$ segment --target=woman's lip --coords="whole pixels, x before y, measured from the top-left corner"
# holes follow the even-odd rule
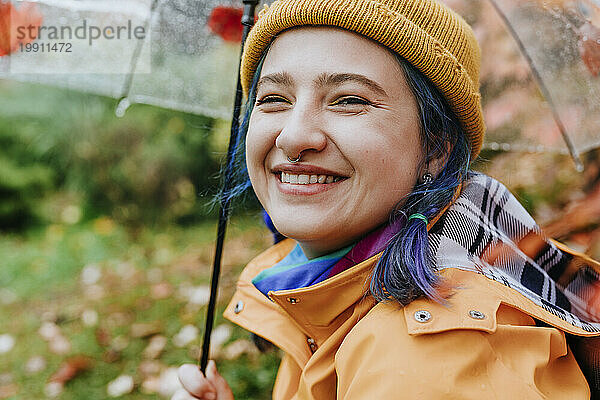
[[[293,164],[287,163],[283,164],[279,164],[271,168],[272,173],[289,172],[296,174],[317,175],[328,175],[336,177],[342,177],[346,178],[347,176],[331,170],[324,168],[308,164]]]

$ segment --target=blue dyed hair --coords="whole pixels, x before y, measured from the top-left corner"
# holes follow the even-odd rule
[[[410,194],[399,200],[397,207],[391,212],[390,220],[404,219],[405,223],[401,229],[389,242],[374,269],[369,289],[377,301],[384,301],[394,299],[405,305],[417,298],[425,296],[438,301],[443,301],[437,290],[438,278],[434,261],[429,251],[427,226],[424,220],[414,218],[409,220],[410,215],[420,213],[430,220],[437,215],[452,201],[456,191],[466,178],[470,162],[470,148],[463,130],[458,119],[443,96],[425,75],[397,54],[396,57],[418,105],[422,146],[425,157],[422,169],[426,169],[430,161],[440,158],[445,159],[444,167],[429,185],[418,183]],[[243,119],[235,141],[236,155],[231,166],[234,172],[233,184],[221,192],[220,198],[232,200],[246,191],[251,185],[248,175],[245,157],[245,137],[247,132],[249,119],[256,99],[256,86],[268,48],[267,48],[257,68],[252,84]]]
[[[433,254],[429,254],[427,223],[421,219],[408,217],[414,214],[422,214],[429,220],[437,216],[453,199],[462,182],[466,179],[470,163],[470,147],[459,121],[443,96],[428,78],[400,56],[396,56],[418,105],[423,151],[425,155],[425,170],[430,161],[441,158],[446,160],[442,170],[429,185],[421,182],[417,184],[411,193],[403,199],[397,208],[392,212],[391,219],[403,218],[406,222],[401,229],[389,242],[374,269],[369,289],[378,301],[393,299],[405,305],[417,298],[425,296],[436,301],[444,302],[436,289],[438,282]]]

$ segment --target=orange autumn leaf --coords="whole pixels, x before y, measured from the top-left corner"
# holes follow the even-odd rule
[[[73,379],[82,372],[91,369],[92,365],[92,361],[89,357],[81,356],[75,356],[66,360],[62,363],[57,371],[50,377],[49,382],[56,382],[62,384],[64,384]]]
[[[19,44],[26,44],[34,40],[36,36],[36,29],[28,30],[29,27],[37,27],[41,25],[42,17],[34,3],[24,3],[18,9],[9,1],[4,1],[0,0],[0,57],[10,54],[19,48]],[[33,33],[30,37],[29,32]]]
[[[597,76],[600,72],[600,29],[596,26],[589,22],[586,22],[579,30],[579,40],[578,45],[581,58],[588,69],[593,76]]]

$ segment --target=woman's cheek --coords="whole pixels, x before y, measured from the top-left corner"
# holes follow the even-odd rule
[[[265,163],[269,153],[273,147],[274,139],[271,140],[268,133],[261,125],[251,120],[250,125],[246,139],[246,155],[248,171],[252,182],[255,183],[261,173],[265,171]]]

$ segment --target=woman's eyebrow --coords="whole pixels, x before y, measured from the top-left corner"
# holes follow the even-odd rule
[[[333,86],[341,84],[347,82],[355,82],[363,85],[368,87],[375,92],[383,96],[387,96],[387,94],[383,88],[379,84],[363,75],[351,73],[332,73],[334,74],[322,73],[315,81],[316,86],[321,87]]]
[[[351,73],[324,73],[319,75],[315,81],[315,86],[320,87],[334,86],[349,82],[355,82],[368,87],[375,92],[383,96],[387,96],[386,92],[379,84],[363,75]],[[294,81],[291,75],[286,72],[278,72],[262,76],[259,80],[256,86],[257,91],[260,87],[260,86],[268,82],[278,85],[287,86],[294,86]]]
[[[256,88],[257,92],[261,85],[262,85],[268,82],[278,85],[289,86],[293,86],[294,82],[292,77],[289,73],[285,72],[279,72],[270,74],[261,77],[257,83]]]

